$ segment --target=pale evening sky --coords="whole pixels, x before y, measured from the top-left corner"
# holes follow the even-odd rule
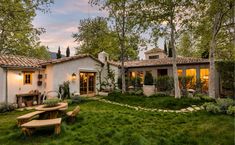
[[[108,15],[104,12],[98,10],[98,7],[91,7],[88,3],[89,0],[55,0],[54,4],[51,4],[50,9],[51,13],[47,13],[37,12],[37,15],[34,20],[33,23],[35,27],[42,27],[46,29],[46,33],[42,34],[40,38],[42,44],[49,47],[51,51],[56,52],[57,52],[59,45],[61,48],[61,50],[64,55],[66,50],[67,46],[69,46],[71,51],[71,54],[74,55],[75,51],[74,47],[78,46],[78,45],[74,40],[72,37],[72,33],[76,33],[78,31],[77,28],[81,19],[88,18],[92,18],[98,16],[106,16]],[[159,43],[160,48],[163,48],[162,40],[160,40]],[[143,52],[141,52],[139,56],[143,59]],[[151,49],[152,47],[151,46],[147,49]]]

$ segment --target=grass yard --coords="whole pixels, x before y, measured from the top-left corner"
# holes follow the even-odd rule
[[[135,106],[139,106],[149,108],[165,109],[169,109],[176,110],[184,108],[189,107],[192,105],[197,105],[199,106],[208,101],[204,100],[197,100],[189,98],[184,97],[180,99],[175,99],[174,97],[170,96],[156,95],[148,97],[144,96],[128,95],[123,95],[119,94],[121,95],[112,95],[104,97],[103,98],[108,100],[113,101],[120,103],[127,104]]]
[[[164,144],[169,145],[181,145],[185,144],[194,145],[234,145],[234,119],[232,116],[222,115],[213,115],[203,111],[194,113],[179,114],[173,113],[161,113],[137,111],[123,107],[117,106],[96,101],[86,101],[80,105],[81,110],[76,123],[72,125],[68,125],[63,121],[61,134],[57,136],[53,134],[53,129],[43,129],[36,132],[30,137],[26,137],[22,135],[19,129],[16,125],[16,117],[29,111],[20,112],[16,111],[8,113],[0,114],[0,144],[3,145],[36,144],[61,145],[79,144],[86,145],[154,145]],[[73,109],[76,105],[72,105],[69,109]]]

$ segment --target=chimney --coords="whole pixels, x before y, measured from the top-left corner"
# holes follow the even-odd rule
[[[109,59],[109,55],[105,52],[103,51],[98,54],[98,59],[102,62],[104,63],[108,61]]]

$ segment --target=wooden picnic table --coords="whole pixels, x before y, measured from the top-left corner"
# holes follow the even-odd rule
[[[48,114],[49,115],[49,119],[52,119],[57,118],[59,112],[63,110],[66,110],[68,106],[68,103],[58,103],[58,105],[53,107],[49,107],[45,105],[41,105],[35,108],[35,110],[42,111],[44,111],[44,114]]]

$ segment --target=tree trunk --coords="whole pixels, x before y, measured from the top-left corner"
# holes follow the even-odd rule
[[[123,9],[122,20],[121,32],[122,30],[121,35],[121,69],[122,85],[122,93],[125,93],[126,92],[126,88],[125,73],[124,63],[125,59],[124,61],[125,49],[125,24],[126,20],[125,22],[126,18],[125,13],[126,12],[125,5],[125,0],[122,4]]]
[[[174,86],[175,98],[181,98],[180,90],[179,85],[178,75],[177,71],[176,56],[175,41],[175,27],[173,22],[173,18],[172,16],[170,21],[171,29],[171,44],[172,48],[173,60],[173,70]]]
[[[210,67],[209,84],[209,96],[213,98],[217,97],[215,95],[215,63],[214,56],[216,45],[216,35],[218,34],[220,21],[220,12],[218,12],[215,17],[213,24],[212,37],[210,44],[210,50],[209,57]]]

